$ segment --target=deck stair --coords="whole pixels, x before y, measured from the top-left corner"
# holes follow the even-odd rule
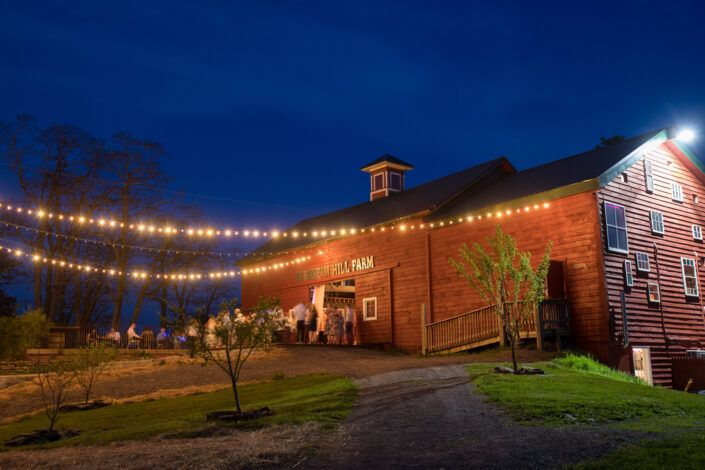
[[[495,305],[490,305],[453,317],[430,323],[426,323],[426,309],[423,305],[422,318],[422,353],[449,353],[469,350],[492,344],[498,344],[503,342],[503,334],[500,321],[495,311]],[[528,317],[520,335],[522,339],[537,338],[537,349],[543,350],[543,339],[549,335],[553,335],[560,347],[560,337],[570,333],[570,316],[568,299],[546,299],[534,309],[534,314]],[[505,308],[516,309],[516,305],[508,302]]]

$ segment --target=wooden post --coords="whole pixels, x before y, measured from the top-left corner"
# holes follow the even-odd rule
[[[427,351],[427,331],[426,327],[427,315],[427,306],[424,302],[421,306],[421,318],[422,350],[422,354],[425,355]]]
[[[536,339],[536,343],[537,351],[543,352],[543,331],[542,318],[543,316],[541,310],[541,305],[540,303],[536,306],[535,313],[535,319]]]

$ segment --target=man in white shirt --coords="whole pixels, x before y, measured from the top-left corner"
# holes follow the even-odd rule
[[[305,304],[305,300],[300,303],[294,307],[293,316],[296,322],[297,338],[297,343],[305,343],[306,336],[305,326],[305,322],[307,311],[308,310]]]
[[[119,346],[120,340],[120,335],[119,331],[118,331],[113,328],[111,328],[111,329],[107,336],[109,340],[110,340],[117,346]]]
[[[134,342],[131,344],[135,344],[139,345],[139,341],[141,337],[141,336],[137,334],[135,330],[137,324],[133,323],[130,326],[127,331],[128,341],[128,347],[130,347],[130,341],[136,341],[136,343]]]

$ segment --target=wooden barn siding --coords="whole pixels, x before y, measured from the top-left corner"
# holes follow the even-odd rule
[[[464,280],[460,279],[448,260],[449,256],[459,261],[458,249],[464,241],[470,246],[477,242],[484,242],[485,238],[492,235],[498,223],[503,230],[516,238],[520,250],[532,252],[534,263],[539,261],[549,240],[553,240],[552,259],[561,261],[567,258],[567,288],[572,310],[573,339],[581,347],[588,350],[604,361],[608,360],[607,337],[607,321],[605,313],[605,298],[595,194],[589,192],[549,202],[551,207],[521,213],[481,219],[437,230],[431,232],[431,244],[432,320],[437,321],[484,306],[488,303]]]
[[[271,269],[262,274],[245,275],[242,279],[243,305],[246,309],[253,306],[260,295],[274,295],[280,297],[285,310],[291,308],[306,295],[309,286],[325,284],[328,279],[319,279],[296,284],[295,279],[296,272],[364,256],[375,255],[375,269],[392,265],[392,283],[394,331],[394,341],[397,346],[411,352],[417,352],[421,346],[420,325],[420,305],[427,300],[425,231],[419,229],[400,231],[387,228],[384,232],[378,230],[373,233],[362,234],[330,242],[248,266],[247,269],[289,261],[298,257],[311,256],[311,260],[275,271]],[[388,279],[388,269],[371,273],[364,271],[341,278],[356,278],[356,310],[360,323],[361,339],[363,343],[390,342],[392,337],[390,318]],[[362,322],[362,298],[377,296],[378,320]],[[417,225],[419,221],[408,221],[407,225]]]
[[[627,183],[619,176],[599,192],[599,200],[622,205],[626,208],[629,249],[629,256],[606,251],[606,242],[603,242],[609,308],[613,315],[614,329],[611,333],[612,340],[618,341],[623,328],[620,292],[624,289],[623,261],[627,258],[633,263],[634,287],[625,289],[630,345],[651,347],[654,383],[671,385],[671,363],[669,355],[680,353],[685,348],[672,344],[667,351],[663,327],[670,338],[687,338],[705,341],[705,328],[700,298],[685,298],[680,258],[687,257],[699,260],[694,251],[700,256],[705,255],[703,243],[692,238],[691,224],[705,225],[705,187],[666,147],[660,147],[645,157],[652,161],[654,185],[653,195],[645,190],[643,159],[627,169]],[[657,282],[653,242],[658,245],[658,262],[661,275],[660,287],[663,311],[663,326],[659,305],[650,305],[647,299],[647,281]],[[650,210],[663,212],[665,235],[652,234],[650,224]],[[643,274],[636,272],[635,251],[649,253],[651,272]],[[673,201],[671,195],[671,181],[683,185],[683,203]],[[698,265],[699,286],[702,286],[702,267]],[[600,204],[600,214],[602,222],[604,206]],[[698,195],[698,203],[693,202],[693,194]]]

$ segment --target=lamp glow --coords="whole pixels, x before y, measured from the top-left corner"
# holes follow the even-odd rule
[[[683,130],[677,135],[676,139],[685,142],[690,142],[694,140],[695,136],[695,134],[693,130],[687,128]]]

